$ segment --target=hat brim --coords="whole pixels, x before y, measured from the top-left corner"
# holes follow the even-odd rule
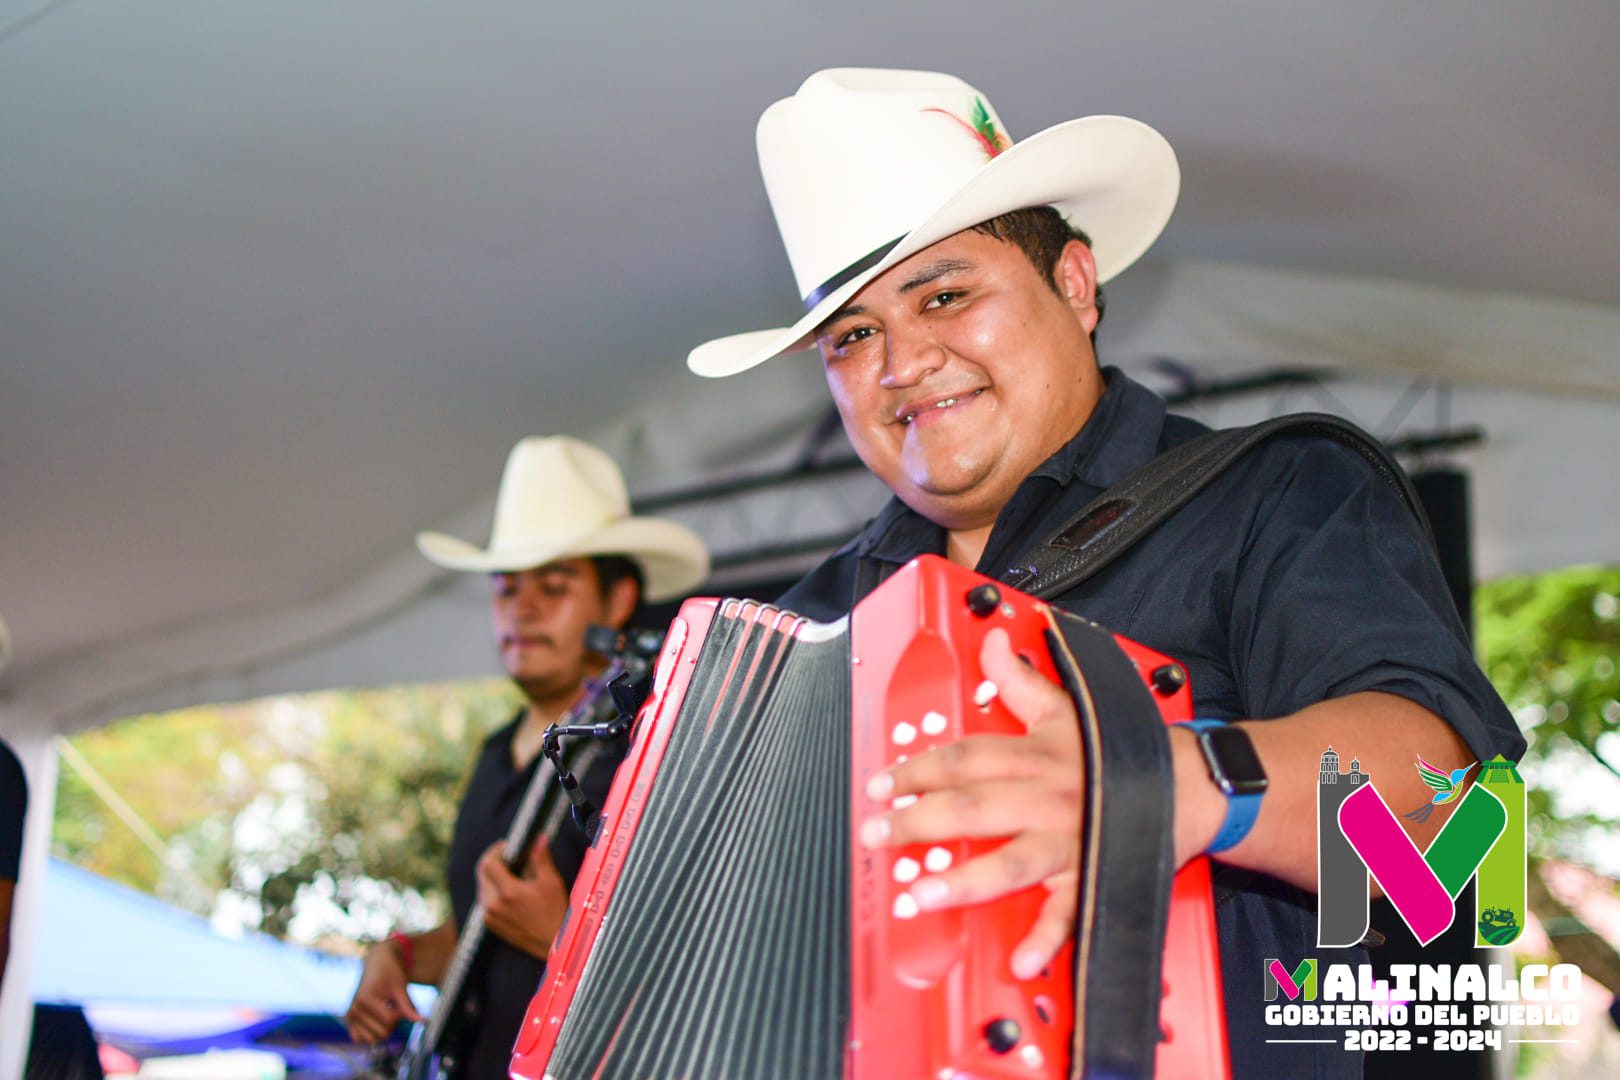
[[[1090,236],[1099,283],[1106,282],[1136,261],[1163,231],[1179,195],[1180,171],[1171,145],[1152,127],[1127,117],[1096,115],[1061,123],[1020,141],[987,162],[973,178],[908,234],[881,260],[835,290],[789,327],[730,335],[702,344],[688,353],[688,367],[700,376],[721,377],[744,371],[778,355],[812,347],[814,330],[877,276],[925,248],[960,231],[1020,208],[1051,205]]]
[[[656,602],[687,594],[706,578],[711,566],[705,545],[694,532],[676,523],[659,519],[630,517],[588,534],[565,540],[535,542],[496,549],[484,549],[447,534],[427,531],[415,537],[419,551],[431,562],[446,569],[479,572],[517,572],[569,558],[609,555],[623,556],[635,562],[643,572],[645,601]]]

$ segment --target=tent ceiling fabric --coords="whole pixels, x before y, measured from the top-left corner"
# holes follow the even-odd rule
[[[1620,390],[1620,284],[1619,70],[1620,6],[1589,2],[1546,10],[1502,3],[1252,5],[1236,12],[1180,0],[1153,5],[879,4],[546,5],[478,0],[452,6],[360,0],[344,3],[0,0],[0,604],[17,646],[0,695],[85,718],[183,671],[194,686],[381,625],[441,586],[410,563],[413,532],[458,521],[477,532],[504,452],[523,434],[564,431],[608,442],[643,493],[784,458],[825,405],[813,358],[710,385],[683,371],[684,351],[707,336],[779,323],[796,305],[752,156],[757,113],[818,67],[847,63],[943,68],[982,86],[1016,137],[1085,112],[1118,112],[1154,123],[1179,150],[1185,177],[1181,208],[1147,265],[1121,279],[1105,336],[1127,364],[1163,352],[1219,370],[1256,353],[1303,362],[1417,371],[1610,401]],[[353,679],[411,668],[419,644],[374,640]],[[176,660],[180,644],[222,640],[218,656]],[[858,167],[859,146],[829,150]]]

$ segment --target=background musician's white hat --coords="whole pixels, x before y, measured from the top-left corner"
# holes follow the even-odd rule
[[[686,526],[662,519],[632,516],[622,473],[606,452],[569,436],[525,437],[510,453],[499,488],[490,540],[485,548],[442,533],[428,531],[417,534],[418,549],[431,561],[445,568],[465,571],[516,572],[567,558],[616,555],[631,559],[643,572],[646,599],[654,602],[687,593],[709,574],[709,558],[702,540]]]
[[[704,343],[689,354],[687,366],[700,375],[721,376],[743,371],[775,356],[811,346],[813,330],[876,276],[924,248],[967,228],[1014,210],[1050,204],[1090,237],[1099,284],[1118,274],[1144,253],[1166,225],[1179,193],[1179,169],[1172,148],[1158,132],[1136,119],[1098,114],[1060,123],[1014,144],[987,98],[955,76],[931,72],[844,68],[811,74],[794,96],[773,104],[759,120],[756,137],[762,176],[807,312],[790,327],[739,334]]]

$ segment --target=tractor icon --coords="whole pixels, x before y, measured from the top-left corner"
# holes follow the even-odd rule
[[[1481,914],[1478,929],[1480,936],[1491,945],[1504,945],[1513,941],[1519,936],[1521,929],[1512,910],[1507,908],[1489,908]]]

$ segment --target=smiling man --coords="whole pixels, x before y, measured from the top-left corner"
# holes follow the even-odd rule
[[[1077,432],[1101,396],[1102,382],[1095,369],[1076,364],[1099,317],[1094,300],[1095,273],[1088,249],[1078,242],[1063,249],[1053,272],[1061,278],[1064,292],[1046,286],[1041,273],[1016,245],[970,229],[942,240],[862,289],[856,301],[837,310],[816,332],[831,390],[851,439],[864,462],[904,503],[947,530],[950,557],[964,565],[977,565],[994,518],[1024,478]]]
[[[1012,576],[1035,547],[1096,496],[1150,460],[1204,431],[1116,369],[1099,367],[1093,340],[1104,310],[1101,284],[1136,261],[1165,226],[1180,188],[1176,157],[1158,132],[1126,117],[1085,116],[1012,143],[985,96],[956,78],[928,72],[843,69],[819,72],[763,115],[757,132],[761,169],[806,308],[793,326],[726,337],[694,349],[688,365],[703,376],[730,375],[787,352],[816,347],[851,444],[896,497],[855,539],[782,597],[782,605],[819,619],[838,618],[905,560],[931,552],[994,577]],[[1423,796],[1414,755],[1453,768],[1500,752],[1515,759],[1524,746],[1506,710],[1475,664],[1421,523],[1357,455],[1335,444],[1290,435],[1251,453],[1124,556],[1054,602],[1182,661],[1190,673],[1197,715],[1223,729],[1171,729],[1176,865],[1207,851],[1218,861],[1218,921],[1233,1076],[1360,1076],[1360,1056],[1333,1045],[1276,1044],[1263,1024],[1263,957],[1364,961],[1366,951],[1315,948],[1315,788],[1319,755],[1329,746],[1357,755],[1394,806]],[[868,787],[874,800],[921,795],[866,819],[860,833],[867,846],[1006,836],[997,851],[917,881],[910,890],[922,910],[968,904],[1043,882],[1052,895],[1009,964],[1020,977],[1039,971],[1074,930],[1082,800],[1075,708],[1063,691],[1016,662],[1002,633],[992,631],[980,661],[1029,734],[972,739],[913,757]],[[1265,794],[1228,799],[1211,774],[1223,768],[1252,771]],[[1420,846],[1438,829],[1440,818],[1410,831]]]
[[[454,1076],[471,1078],[504,1077],[524,1011],[543,975],[547,953],[566,911],[569,889],[584,857],[587,839],[565,818],[566,800],[553,782],[540,820],[560,823],[536,843],[524,874],[512,875],[502,858],[504,839],[538,767],[543,733],[579,699],[588,678],[602,673],[604,662],[585,648],[586,631],[592,624],[624,628],[644,595],[655,601],[689,592],[706,576],[710,562],[699,537],[675,522],[631,516],[623,478],[611,458],[595,447],[569,437],[524,439],[511,451],[499,489],[490,544],[485,549],[441,533],[422,533],[417,544],[428,559],[444,568],[490,575],[493,633],[504,668],[526,700],[516,717],[484,741],[456,820],[447,874],[454,916],[427,932],[395,933],[371,947],[346,1020],[356,1042],[379,1043],[403,1020],[422,1020],[407,994],[407,983],[439,984],[448,973],[461,929],[476,901],[484,905],[487,928],[493,935],[467,985],[479,1005],[475,1030],[451,1033],[463,1050]],[[569,762],[596,803],[602,804],[612,772],[612,762],[592,755],[600,746],[589,746]]]

